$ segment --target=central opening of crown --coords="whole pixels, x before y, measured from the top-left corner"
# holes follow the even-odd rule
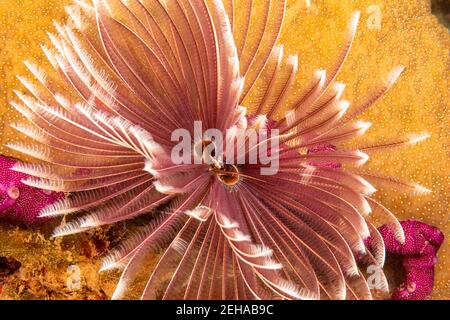
[[[213,171],[216,175],[219,181],[221,181],[224,185],[229,186],[234,186],[239,182],[240,178],[240,174],[238,168],[234,165],[229,164],[225,164],[219,168],[215,167],[216,166],[211,166],[211,171]]]
[[[230,164],[221,164],[216,160],[210,167],[210,171],[214,172],[219,180],[220,181],[227,186],[234,186],[239,182],[240,176],[237,166]],[[208,139],[206,140],[202,140],[202,144],[203,150],[214,142]],[[215,147],[211,150],[210,155],[212,158],[216,157],[216,152]]]

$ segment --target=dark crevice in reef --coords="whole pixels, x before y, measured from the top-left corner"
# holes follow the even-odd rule
[[[402,257],[398,255],[392,254],[387,254],[385,264],[384,271],[386,276],[388,280],[389,288],[395,288],[400,286],[405,278],[405,274],[402,262]]]
[[[431,9],[433,14],[438,18],[441,23],[449,29],[450,29],[450,1],[448,0],[432,0],[431,3]]]
[[[21,266],[21,262],[11,257],[6,257],[0,256],[0,278],[10,275],[14,273],[19,270]]]

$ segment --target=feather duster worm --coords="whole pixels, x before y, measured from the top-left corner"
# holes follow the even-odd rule
[[[411,144],[426,136],[418,136],[353,150],[339,148],[341,142],[363,134],[371,124],[354,119],[384,95],[403,71],[403,67],[396,67],[365,101],[347,113],[349,102],[341,98],[345,85],[334,81],[349,52],[357,28],[359,13],[351,17],[343,48],[331,70],[317,70],[309,83],[293,102],[287,99],[297,78],[298,56],[285,57],[282,46],[277,44],[286,8],[285,0],[259,2],[262,16],[254,17],[255,1],[126,0],[77,1],[66,9],[71,17],[66,25],[55,23],[57,33],[49,34],[52,46],[42,48],[59,76],[46,75],[37,65],[26,62],[35,80],[19,78],[30,94],[16,92],[18,100],[11,104],[30,121],[26,124],[13,124],[14,128],[35,140],[34,144],[10,143],[9,147],[43,161],[35,164],[18,163],[13,169],[33,176],[23,181],[28,185],[55,191],[68,192],[70,196],[41,210],[42,217],[65,216],[68,221],[55,230],[54,236],[62,236],[151,214],[152,220],[104,258],[102,270],[120,267],[123,271],[113,298],[123,297],[136,277],[146,253],[164,248],[159,260],[147,279],[141,298],[230,299],[320,299],[371,298],[370,289],[354,257],[364,255],[381,271],[384,261],[384,243],[377,230],[364,219],[375,207],[387,216],[391,230],[400,243],[404,241],[403,230],[391,212],[371,197],[376,189],[365,179],[407,187],[413,191],[428,192],[424,188],[404,181],[352,171],[351,167],[364,164],[370,151]],[[278,154],[279,166],[275,175],[261,175],[264,163],[238,164],[234,160],[247,157],[247,152],[220,160],[210,155],[210,163],[179,164],[172,161],[171,152],[177,143],[170,138],[174,131],[183,127],[193,135],[193,123],[201,121],[203,128],[231,132],[226,145],[241,138],[251,129],[275,132],[280,147],[268,150],[269,154]],[[204,151],[214,141],[203,140],[192,143],[204,158]],[[262,94],[251,98],[256,81],[261,82]],[[370,235],[372,250],[366,250],[364,242]],[[258,145],[268,144],[270,138],[257,140]],[[384,277],[379,288],[388,289]],[[239,18],[242,28],[233,27]]]

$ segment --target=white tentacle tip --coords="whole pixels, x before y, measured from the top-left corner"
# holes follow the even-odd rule
[[[354,11],[351,17],[349,26],[350,30],[356,30],[357,26],[358,25],[361,13],[360,11]]]
[[[157,191],[163,194],[169,194],[167,195],[181,193],[185,192],[183,190],[183,189],[172,186],[167,184],[163,184],[160,180],[158,180],[153,183]]]
[[[425,187],[421,185],[416,183],[415,185],[414,183],[414,194],[418,196],[426,195],[432,193],[432,190]]]
[[[359,158],[360,158],[356,163],[356,165],[361,166],[365,164],[369,159],[370,158],[369,155],[359,150],[357,150],[356,153]]]
[[[251,124],[251,128],[258,130],[261,129],[265,129],[268,121],[267,115],[261,114],[257,116],[254,119]]]
[[[372,125],[372,123],[368,121],[357,121],[357,123],[356,124],[359,129],[361,133],[362,134],[366,132]]]
[[[364,194],[369,195],[371,195],[378,191],[377,190],[373,185],[366,180],[361,177],[358,177],[358,178],[364,186],[365,187],[364,192]]]
[[[280,270],[284,267],[283,266],[282,264],[277,262],[270,259],[267,259],[262,267],[263,269],[274,270]]]
[[[156,178],[160,178],[160,176],[159,172],[155,169],[152,161],[148,159],[145,160],[144,168],[143,170],[149,173]]]
[[[389,86],[393,85],[400,76],[404,71],[406,68],[402,65],[398,65],[400,66],[397,66],[391,71],[386,79],[386,84]]]
[[[348,109],[350,105],[350,102],[347,100],[342,100],[340,101],[339,102],[339,110],[342,114],[346,112]]]
[[[425,133],[416,134],[412,134],[409,138],[409,143],[412,144],[416,144],[427,139],[431,137],[431,134],[427,132],[423,132]]]
[[[189,210],[185,211],[185,214],[198,220],[202,222],[204,222],[208,220],[211,215],[212,215],[213,211],[211,208],[204,206],[200,206],[192,210]]]
[[[126,290],[127,284],[123,279],[121,279],[114,292],[111,298],[111,300],[120,300],[122,299],[124,295]],[[93,1],[96,2],[95,0]]]
[[[319,69],[314,72],[314,77],[318,79],[320,79],[320,83],[322,86],[325,81],[327,72],[327,71],[323,69]]]
[[[55,228],[51,236],[51,238],[55,238],[65,236],[83,232],[88,230],[88,228],[82,228],[77,225],[67,224],[67,225]]]
[[[105,272],[119,268],[113,263],[110,264],[104,265],[102,263],[102,265],[99,269],[98,271],[101,272]]]
[[[238,242],[250,242],[251,240],[251,239],[250,235],[245,234],[239,230],[235,230],[231,237],[230,238],[231,241]]]

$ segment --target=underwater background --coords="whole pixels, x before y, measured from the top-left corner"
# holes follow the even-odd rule
[[[299,70],[306,81],[313,70],[329,66],[340,49],[345,28],[352,11],[361,10],[361,21],[351,53],[337,79],[348,84],[344,95],[351,101],[364,94],[395,66],[401,64],[407,68],[392,91],[361,117],[374,123],[365,137],[369,142],[410,132],[430,132],[431,138],[412,148],[395,150],[390,153],[375,153],[365,167],[372,172],[388,174],[417,182],[434,191],[420,198],[407,195],[400,190],[379,190],[375,195],[402,220],[413,218],[440,228],[448,239],[450,230],[448,203],[449,151],[448,147],[449,127],[448,108],[449,104],[450,38],[448,28],[450,24],[448,1],[410,0],[289,0],[287,8],[287,15],[279,42],[283,43],[286,54],[299,53]],[[0,221],[0,299],[109,299],[120,274],[114,272],[98,273],[101,255],[127,235],[126,224],[109,229],[103,229],[58,239],[50,239],[51,230],[61,222],[57,220],[42,225],[30,226]],[[45,33],[54,29],[52,20],[63,21],[65,16],[64,7],[70,0],[0,0],[0,125],[1,139],[0,154],[20,158],[17,154],[2,146],[5,142],[25,139],[8,127],[8,123],[22,120],[8,103],[13,97],[13,89],[20,88],[16,75],[26,74],[24,59],[32,60],[51,73],[51,67],[45,59],[39,45],[48,41]],[[450,245],[447,239],[439,252],[435,276],[435,287],[430,299],[450,299]],[[387,272],[393,287],[398,286],[401,277],[394,261],[388,261]],[[379,225],[383,223],[376,215],[371,218]]]

